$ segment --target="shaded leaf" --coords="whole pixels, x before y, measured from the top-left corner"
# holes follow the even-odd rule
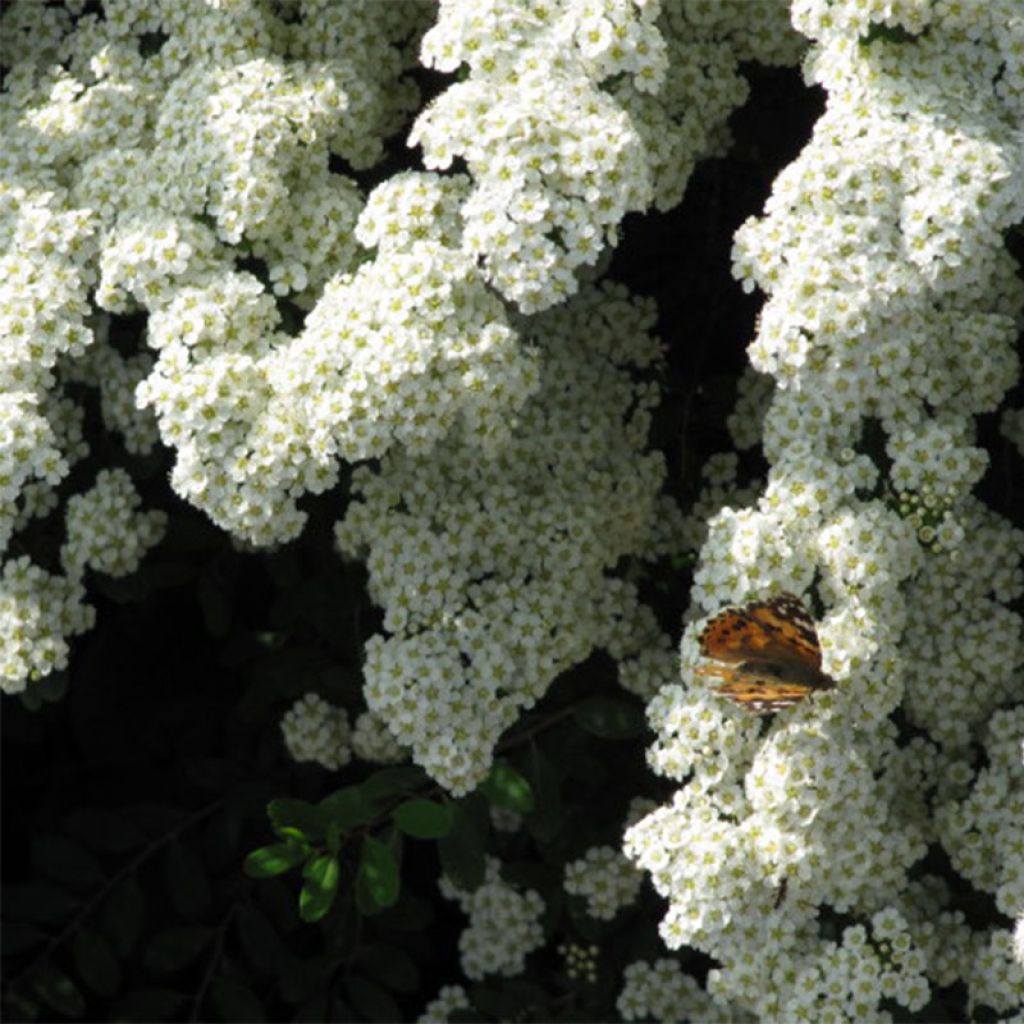
[[[305,801],[294,799],[276,799],[271,801],[266,809],[272,826],[277,833],[283,836],[289,829],[306,839],[314,842],[323,839],[328,821],[328,815],[322,808]]]
[[[248,960],[256,970],[269,974],[276,974],[287,955],[287,951],[281,938],[266,916],[256,908],[250,905],[241,905],[236,912],[235,924],[240,944]]]
[[[397,901],[400,888],[400,880],[397,859],[389,846],[367,835],[363,842],[357,877],[356,896],[357,905],[364,914],[373,914],[384,908],[391,906]]]
[[[73,887],[84,888],[97,885],[103,879],[103,874],[95,857],[80,843],[63,835],[49,834],[39,834],[32,839],[32,854],[33,862],[40,872],[56,881]]]
[[[594,697],[583,701],[577,708],[574,716],[577,723],[586,731],[603,739],[622,740],[632,739],[643,735],[647,726],[643,710],[635,703],[604,697]]]
[[[355,961],[368,975],[395,991],[406,993],[415,992],[419,985],[419,972],[414,962],[401,948],[384,943],[373,943],[359,948]]]
[[[136,1024],[143,1021],[164,1021],[173,1019],[177,1016],[179,1008],[185,1000],[185,995],[170,989],[156,988],[143,988],[130,991],[118,999],[111,1010],[110,1019],[114,1024]]]
[[[169,845],[165,859],[165,875],[168,888],[173,904],[180,915],[187,920],[201,917],[209,908],[211,900],[210,884],[206,870],[201,860],[192,848],[181,843],[175,842]]]
[[[99,995],[107,997],[113,996],[120,988],[122,977],[120,964],[107,940],[96,931],[84,929],[75,936],[72,951],[77,974],[90,989]]]
[[[144,845],[147,840],[142,831],[131,821],[117,812],[104,810],[80,810],[72,813],[68,820],[68,830],[92,849],[102,852],[123,853]]]
[[[119,885],[113,891],[102,907],[97,918],[97,926],[110,941],[116,953],[123,958],[128,956],[134,948],[140,935],[145,911],[145,899],[141,888],[135,875],[130,875]]]
[[[473,891],[483,882],[485,875],[485,848],[483,836],[469,815],[460,806],[453,808],[453,826],[450,832],[438,841],[438,848],[444,873],[457,887],[465,891]]]
[[[340,864],[335,857],[327,855],[318,855],[308,861],[303,871],[304,884],[300,892],[299,909],[300,917],[307,922],[313,922],[322,918],[329,910],[333,902],[337,891],[340,875]]]
[[[345,983],[345,989],[361,1020],[376,1022],[388,1022],[402,1019],[402,1013],[397,1003],[385,989],[368,979],[350,976]]]
[[[397,797],[414,791],[424,784],[425,775],[420,767],[401,765],[379,769],[360,785],[366,797],[378,811]]]
[[[246,875],[252,878],[265,878],[272,877],[285,873],[305,861],[310,853],[309,849],[294,843],[279,843],[253,850],[246,857],[243,865]]]
[[[481,792],[495,805],[523,815],[527,814],[534,808],[534,798],[529,782],[506,761],[498,758],[493,764],[489,774],[480,787]]]
[[[359,825],[370,821],[375,816],[375,810],[368,800],[361,786],[349,786],[335,791],[320,801],[317,806],[323,813],[325,822],[342,831],[347,831]]]
[[[222,1021],[260,1024],[268,1019],[263,1004],[252,990],[236,981],[218,977],[211,986],[211,998]]]
[[[70,918],[79,905],[79,901],[64,889],[55,885],[39,882],[31,882],[6,887],[4,893],[4,914],[7,919],[40,924],[62,924]]]
[[[35,947],[47,938],[47,933],[41,929],[29,924],[5,921],[3,927],[0,931],[0,945],[3,951],[3,956],[7,957],[22,953]]]
[[[158,932],[148,940],[143,957],[143,961],[148,971],[158,974],[171,973],[187,965],[201,953],[214,934],[211,928],[196,926],[183,926],[171,928]]]
[[[453,816],[449,807],[426,799],[418,798],[406,801],[396,807],[392,813],[392,817],[396,825],[404,833],[417,839],[436,839],[448,834],[452,829]]]
[[[41,1000],[54,1010],[67,1017],[78,1018],[84,1014],[85,1002],[81,992],[69,976],[49,962],[45,962],[37,967],[32,973],[31,978],[32,987]]]

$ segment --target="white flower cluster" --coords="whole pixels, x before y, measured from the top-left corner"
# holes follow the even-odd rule
[[[669,946],[693,945],[721,961],[707,988],[718,1006],[761,1019],[876,1019],[880,994],[914,1011],[926,1004],[930,981],[967,980],[974,1005],[1004,1006],[1014,974],[1009,929],[976,935],[941,896],[928,895],[929,921],[907,896],[907,873],[931,843],[946,843],[966,878],[1004,895],[1006,915],[1019,914],[1020,824],[1015,817],[1020,765],[976,775],[963,751],[991,719],[1019,741],[1021,722],[992,719],[998,705],[1017,699],[1024,644],[1021,617],[1008,606],[1024,593],[1024,537],[970,495],[988,462],[975,440],[975,416],[996,410],[1019,371],[1013,347],[1023,293],[1001,236],[1024,215],[1024,149],[1020,148],[1024,11],[1012,2],[966,5],[796,0],[795,25],[818,40],[807,66],[810,79],[828,90],[828,107],[803,155],[776,180],[764,217],[745,224],[736,235],[735,274],[769,295],[750,354],[752,365],[776,382],[763,422],[764,452],[772,465],[764,492],[750,508],[725,507],[711,520],[694,579],[692,620],[681,645],[685,687],[667,686],[648,708],[658,739],[649,753],[653,769],[685,784],[673,799],[628,831],[625,850],[670,901],[660,932]],[[764,737],[755,718],[715,697],[694,675],[703,614],[784,590],[802,596],[816,620],[825,669],[839,685],[778,716]],[[840,946],[822,941],[815,921],[820,905],[872,920],[872,931],[848,929]],[[764,395],[750,383],[733,426],[744,447],[752,440]],[[928,736],[908,745],[888,718],[898,708]],[[728,465],[715,463],[706,476],[728,501]],[[944,804],[949,821],[937,828],[936,806]]]
[[[565,961],[565,970],[567,977],[573,980],[581,980],[589,984],[595,984],[598,978],[598,961],[599,947],[595,945],[584,945],[574,942],[560,944],[558,951]]]
[[[600,920],[611,920],[623,908],[632,904],[638,896],[644,876],[617,850],[609,846],[601,846],[588,849],[582,858],[565,864],[564,888],[568,894],[584,897],[589,915]]]
[[[344,708],[336,707],[311,691],[296,701],[281,719],[281,729],[288,754],[297,762],[314,762],[331,771],[336,771],[348,764],[352,757],[351,731],[347,712]]]
[[[328,170],[332,156],[363,169],[383,154],[382,144],[415,105],[415,87],[403,80],[429,9],[419,4],[339,4],[307,0],[298,21],[264,5],[106,1],[101,14],[25,3],[5,17],[2,42],[6,86],[0,97],[0,517],[0,551],[35,518],[59,509],[56,487],[83,453],[80,409],[65,388],[83,383],[99,389],[104,423],[135,453],[150,451],[157,436],[153,414],[133,408],[134,391],[157,412],[163,439],[180,446],[174,485],[242,536],[266,542],[295,535],[297,494],[331,485],[337,476],[316,453],[296,454],[308,435],[294,431],[287,409],[252,424],[285,368],[264,365],[285,342],[267,288],[309,306],[327,279],[354,266],[358,245],[353,231],[362,198],[353,181]],[[4,687],[15,690],[67,661],[66,639],[92,621],[74,577],[64,581],[19,559],[4,565]],[[68,505],[67,565],[74,574],[91,562],[104,571],[128,572],[159,531],[156,517],[143,514],[117,473]],[[91,298],[109,313],[149,311],[154,358],[120,331],[116,348],[108,342],[110,317],[95,316]],[[236,258],[259,266],[268,284],[235,270]],[[244,473],[267,476],[268,484],[253,486]]]
[[[500,879],[500,863],[489,858],[485,880],[472,894],[459,890],[444,876],[441,880],[441,891],[446,898],[455,900],[471,920],[461,935],[459,943],[463,973],[471,980],[479,980],[489,974],[511,977],[524,972],[526,956],[543,944],[543,933],[540,918],[544,910],[544,901],[533,889],[521,893]]]
[[[592,289],[531,322],[542,370],[540,391],[523,407],[507,444],[493,452],[480,448],[464,426],[426,456],[393,450],[376,469],[361,466],[353,475],[354,500],[335,532],[342,552],[367,556],[371,596],[385,608],[384,626],[391,636],[375,636],[366,644],[365,691],[368,704],[423,767],[454,794],[471,790],[487,773],[496,741],[522,710],[540,698],[557,674],[603,645],[616,659],[628,659],[652,644],[653,619],[639,611],[635,588],[604,574],[625,557],[647,552],[661,504],[658,494],[664,473],[663,458],[645,451],[651,409],[658,397],[655,385],[639,376],[658,365],[658,346],[650,334],[654,311],[619,288]]]
[[[117,577],[135,572],[147,551],[162,539],[167,520],[166,513],[160,510],[141,511],[141,500],[128,473],[124,469],[101,470],[92,488],[84,493],[70,497],[66,507],[66,539],[61,552],[63,564],[70,578],[80,578],[88,568]]]
[[[605,246],[616,242],[618,226],[626,213],[657,203],[663,210],[677,204],[696,159],[710,151],[729,113],[746,98],[746,84],[737,72],[740,59],[795,60],[796,52],[783,3],[670,3],[662,15],[660,2],[560,0],[547,4],[442,0],[437,24],[423,37],[422,61],[445,72],[466,66],[469,74],[442,94],[417,120],[409,141],[422,146],[427,167],[442,170],[463,159],[474,184],[463,209],[468,251],[484,260],[489,282],[527,313],[552,306],[577,291],[576,269],[595,263]]]
[[[728,1020],[720,1006],[715,1005],[693,977],[684,973],[679,961],[663,958],[653,962],[637,961],[627,966],[623,976],[623,987],[615,1006],[624,1021],[653,1020],[670,1024],[687,1024],[691,1022]]]
[[[977,889],[994,894],[997,909],[1009,919],[1017,920],[1024,912],[1024,758],[1021,746],[1024,733],[1024,705],[994,712],[987,723],[986,764],[977,774],[965,796],[937,808],[937,828],[943,847],[948,851],[955,869]],[[1019,1007],[1024,986],[1024,963],[1011,963],[1006,954],[1011,931],[1006,928],[994,930],[988,943],[979,947],[974,964],[963,974],[970,987],[972,1002],[988,1006],[1001,1013]]]
[[[456,985],[442,986],[436,998],[429,1002],[421,1015],[417,1018],[418,1024],[446,1024],[454,1012],[471,1008],[466,990],[462,986]]]
[[[365,711],[357,716],[352,732],[351,743],[353,752],[358,759],[372,763],[387,764],[399,763],[407,759],[407,753],[392,737],[385,722],[371,711]]]
[[[11,694],[23,691],[26,685],[68,665],[69,639],[91,628],[96,617],[93,608],[85,603],[84,577],[87,569],[117,577],[136,572],[143,555],[163,538],[167,515],[159,510],[142,511],[140,498],[128,473],[122,469],[101,470],[92,488],[69,498],[66,507],[66,537],[59,553],[65,576],[48,573],[23,556],[5,562],[0,587],[0,690]],[[49,505],[43,501],[35,511],[50,511]]]
[[[27,556],[5,561],[0,579],[0,690],[6,693],[17,693],[24,690],[28,682],[38,680],[68,665],[68,638],[84,633],[94,625],[95,610],[85,603],[85,591],[79,579],[50,574],[32,563]]]

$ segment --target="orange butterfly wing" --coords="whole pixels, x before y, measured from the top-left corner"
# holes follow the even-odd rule
[[[700,653],[713,661],[697,666],[697,675],[724,680],[714,690],[754,713],[767,714],[795,704],[816,690],[833,688],[836,682],[821,671],[821,651],[814,622],[801,601],[792,594],[783,593],[767,601],[754,602],[743,607],[725,609],[708,622],[699,637]]]

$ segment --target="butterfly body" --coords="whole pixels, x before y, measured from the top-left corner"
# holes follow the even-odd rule
[[[814,622],[800,599],[790,593],[782,593],[771,599],[721,611],[706,624],[699,637],[701,655],[708,660],[697,667],[696,674],[723,681],[711,689],[755,714],[770,714],[797,703],[815,691],[835,688],[835,681],[821,670],[821,650]]]

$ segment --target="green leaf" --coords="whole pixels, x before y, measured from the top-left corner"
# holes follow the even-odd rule
[[[75,966],[78,975],[87,986],[98,995],[110,998],[117,992],[121,985],[122,976],[120,964],[109,944],[103,936],[93,930],[81,930],[75,937],[72,949]]]
[[[335,791],[320,801],[317,807],[323,814],[323,819],[326,823],[346,832],[359,825],[369,822],[374,816],[376,812],[366,797],[361,786],[349,786]]]
[[[18,922],[5,921],[0,932],[0,943],[5,958],[25,952],[41,944],[48,936],[47,932],[35,926]]]
[[[173,1019],[178,1015],[179,1008],[185,999],[185,995],[169,989],[155,988],[143,988],[128,992],[115,1003],[110,1016],[111,1024],[137,1024],[141,1021],[165,1021]]]
[[[64,883],[74,888],[84,888],[95,887],[103,878],[103,874],[95,857],[79,843],[63,835],[39,834],[32,839],[32,854],[33,862],[40,872],[58,882]]]
[[[217,571],[203,571],[197,581],[197,597],[207,630],[212,637],[220,639],[226,636],[230,628],[232,613],[232,605],[226,592],[224,582]]]
[[[173,904],[180,915],[186,919],[196,919],[202,916],[210,906],[211,898],[210,884],[206,870],[201,860],[191,847],[175,842],[169,845],[165,859],[165,875],[168,888]]]
[[[337,892],[340,875],[340,864],[334,856],[320,855],[311,857],[303,871],[304,883],[300,893],[299,909],[300,917],[308,923],[314,922],[324,917],[332,905]]]
[[[404,833],[416,839],[436,839],[448,834],[452,829],[453,816],[449,807],[426,799],[416,798],[404,802],[396,807],[392,813],[392,817],[396,825]]]
[[[126,957],[133,951],[141,933],[145,909],[145,897],[135,875],[131,875],[118,885],[113,891],[100,910],[97,920],[97,926],[110,941],[116,953],[122,958]]]
[[[391,906],[397,901],[400,889],[400,879],[397,860],[391,848],[386,844],[367,835],[363,842],[357,877],[356,896],[357,905],[363,913],[369,915]]]
[[[404,993],[413,993],[418,989],[420,981],[419,972],[415,963],[401,948],[385,943],[379,942],[361,946],[358,950],[354,962],[370,976],[393,990]]]
[[[366,798],[376,810],[390,803],[396,798],[414,790],[423,785],[424,775],[422,769],[412,766],[402,765],[379,769],[363,782],[361,786]]]
[[[472,892],[484,881],[486,864],[484,841],[482,835],[470,816],[461,807],[455,806],[452,830],[438,841],[438,848],[444,873],[460,890]]]
[[[529,774],[532,788],[536,798],[536,809],[529,817],[527,825],[532,836],[542,844],[553,840],[563,825],[564,817],[561,795],[561,777],[551,759],[537,746],[532,746],[529,755]]]
[[[252,878],[265,878],[272,877],[285,873],[306,860],[310,853],[309,848],[292,843],[280,843],[256,849],[250,852],[245,859],[243,867],[246,875]]]
[[[222,1021],[261,1024],[268,1019],[263,1004],[252,990],[236,981],[218,977],[211,986],[211,997]]]
[[[58,969],[52,963],[44,962],[32,972],[31,981],[33,989],[43,1002],[64,1016],[74,1018],[80,1018],[85,1012],[85,1001],[79,989],[68,975]]]
[[[634,703],[603,697],[595,697],[582,702],[577,708],[574,716],[578,724],[586,731],[603,739],[620,740],[632,739],[643,735],[646,728],[646,721],[642,709]]]
[[[402,1020],[402,1011],[393,998],[380,986],[366,978],[350,977],[345,981],[345,989],[354,1007],[358,1012],[360,1020],[372,1022],[386,1022]]]
[[[256,970],[266,974],[276,974],[289,954],[279,934],[264,914],[252,905],[240,905],[235,916],[235,924],[240,945],[250,963]]]
[[[290,835],[298,835],[309,842],[315,842],[323,839],[328,821],[328,815],[322,808],[305,801],[294,799],[274,799],[269,804],[267,810],[274,831],[286,838],[286,830],[293,830]]]
[[[166,929],[157,933],[148,941],[143,957],[144,964],[149,971],[155,974],[172,973],[187,965],[201,953],[213,936],[213,930],[207,927],[193,926],[184,926]]]
[[[116,812],[104,810],[79,810],[72,813],[68,820],[68,830],[92,849],[102,852],[123,853],[143,846],[146,842],[146,837],[133,822]]]
[[[528,814],[534,808],[534,798],[529,782],[505,761],[500,759],[495,761],[488,776],[481,785],[480,789],[492,804],[523,815]]]
[[[55,885],[39,882],[32,882],[7,886],[4,892],[4,915],[6,919],[45,925],[49,924],[60,925],[67,921],[79,906],[79,901],[65,890]]]

